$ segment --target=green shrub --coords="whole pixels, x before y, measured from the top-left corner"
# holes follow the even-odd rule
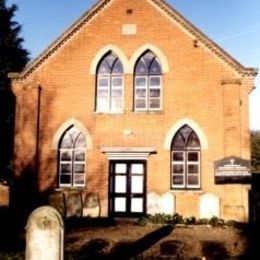
[[[193,216],[189,217],[188,217],[184,219],[184,224],[189,225],[194,225],[196,222],[196,218]]]
[[[209,224],[209,219],[206,218],[202,218],[197,220],[196,224],[201,225],[205,225]]]
[[[176,212],[173,216],[173,224],[183,224],[184,223],[183,218],[182,216],[177,213]]]
[[[218,217],[214,216],[209,220],[209,224],[213,226],[214,227],[219,226],[223,226],[225,223],[223,219],[219,219]]]
[[[227,222],[226,220],[226,224],[225,222],[226,226],[233,227],[238,227],[239,225],[239,223],[237,221],[233,220],[228,220]]]

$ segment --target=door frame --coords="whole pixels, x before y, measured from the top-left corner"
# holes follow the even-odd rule
[[[147,160],[137,159],[123,159],[125,160],[118,159],[120,160],[112,159],[114,160],[109,160],[108,179],[109,177],[108,186],[108,211],[109,217],[124,217],[128,218],[135,217],[140,217],[146,215],[147,209],[147,186],[146,188],[147,180]],[[126,211],[124,212],[115,212],[114,209],[114,199],[116,194],[115,191],[115,175],[111,167],[113,167],[117,163],[125,163],[127,166],[127,171],[126,175],[127,181],[126,187],[127,191],[125,196],[123,195],[121,196],[126,198]],[[142,194],[136,193],[131,193],[131,177],[130,166],[136,163],[142,163],[144,167],[143,180],[143,192]],[[140,197],[140,195],[142,195],[143,201],[143,212],[137,213],[139,212],[131,212],[131,202],[130,202],[132,197]]]

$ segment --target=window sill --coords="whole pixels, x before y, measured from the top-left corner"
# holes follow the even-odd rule
[[[85,187],[58,187],[60,188],[57,188],[54,190],[58,192],[59,191],[81,191],[85,190]]]
[[[112,112],[108,111],[108,112],[94,111],[94,115],[120,115],[125,114],[125,111]]]
[[[188,194],[202,194],[205,192],[201,189],[173,189],[169,190],[169,192],[174,193],[183,194],[181,193],[185,194],[183,193]]]
[[[164,110],[153,110],[155,111],[151,110],[137,111],[136,110],[132,112],[134,112],[134,114],[138,114],[145,115],[143,114],[147,115],[151,115],[160,114],[164,114]]]

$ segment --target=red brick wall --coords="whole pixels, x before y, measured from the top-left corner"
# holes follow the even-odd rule
[[[187,118],[197,123],[207,138],[208,148],[202,151],[201,178],[202,192],[212,191],[220,196],[222,206],[234,203],[247,207],[246,200],[241,200],[241,194],[237,190],[240,185],[234,185],[227,189],[214,185],[214,173],[213,162],[226,156],[237,155],[249,160],[248,105],[248,93],[252,79],[244,79],[219,57],[198,41],[198,47],[194,47],[194,37],[189,35],[182,27],[168,18],[146,1],[135,0],[131,1],[122,0],[111,3],[50,56],[32,73],[23,80],[14,81],[13,85],[17,98],[15,157],[16,176],[21,175],[24,167],[32,164],[35,152],[37,105],[37,85],[42,85],[39,151],[40,163],[39,167],[38,186],[41,191],[55,188],[57,173],[57,151],[53,145],[54,136],[65,121],[74,118],[83,123],[93,140],[93,148],[87,151],[87,191],[98,191],[101,195],[103,216],[107,214],[108,175],[108,161],[106,156],[99,151],[103,146],[156,147],[157,153],[148,158],[147,190],[162,193],[170,190],[170,152],[164,148],[165,138],[170,128],[181,119]],[[158,113],[137,113],[133,111],[133,73],[125,74],[125,110],[123,114],[98,114],[94,112],[95,96],[95,75],[90,75],[90,66],[97,53],[108,44],[117,46],[129,60],[137,49],[148,43],[160,49],[167,59],[169,71],[163,75],[163,110]],[[197,215],[198,195],[177,195],[176,209],[181,215]],[[129,36],[121,34],[122,24],[137,24],[137,34]],[[226,79],[238,79],[242,83],[221,84]],[[123,134],[124,129],[132,129],[133,135],[127,136]],[[133,14],[127,16],[126,9],[133,9]],[[231,196],[235,199],[230,201],[225,198]]]

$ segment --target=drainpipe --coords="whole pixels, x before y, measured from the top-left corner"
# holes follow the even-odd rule
[[[37,113],[36,130],[36,138],[35,155],[35,167],[37,175],[38,175],[39,167],[39,145],[40,139],[40,125],[41,107],[41,100],[42,88],[39,84],[37,90]]]

